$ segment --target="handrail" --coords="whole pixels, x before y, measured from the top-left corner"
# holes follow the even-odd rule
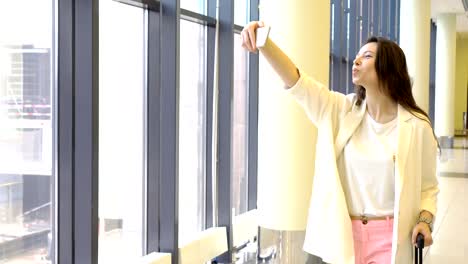
[[[0,184],[0,188],[4,187],[8,187],[19,184],[22,184],[22,182],[10,182],[6,183]]]
[[[44,204],[27,211],[22,214],[17,216],[16,218],[17,220],[22,219],[24,219],[24,217],[34,212],[51,205],[51,202],[48,202]]]

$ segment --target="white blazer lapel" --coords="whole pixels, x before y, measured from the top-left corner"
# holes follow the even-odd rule
[[[407,121],[412,118],[412,114],[405,109],[400,105],[398,105],[398,139],[396,160],[397,162],[397,169],[399,177],[394,180],[398,180],[398,185],[397,193],[399,194],[402,188],[404,179],[404,168],[406,167],[406,163],[410,145],[410,140],[412,136],[412,127]]]
[[[339,128],[337,136],[335,140],[335,149],[336,161],[340,156],[342,151],[347,142],[358,126],[361,122],[366,111],[366,103],[364,100],[360,106],[353,105],[351,111],[347,113],[340,123],[340,128]]]

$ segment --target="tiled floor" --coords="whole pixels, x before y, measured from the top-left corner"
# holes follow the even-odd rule
[[[425,254],[424,263],[429,264],[468,264],[468,138],[456,138],[454,149],[443,149],[438,162],[438,171],[440,187],[440,192],[438,202],[438,211],[433,233],[434,243],[432,246],[425,249]],[[255,260],[245,261],[238,262],[244,264],[249,263],[260,263]],[[280,262],[272,260],[261,263],[268,263],[275,264]]]
[[[438,165],[440,189],[438,207],[438,211],[434,228],[434,244],[426,250],[425,263],[438,264],[443,264],[447,263],[454,264],[464,264],[468,263],[468,150],[466,147],[468,143],[466,138],[456,138],[454,149],[444,149]]]

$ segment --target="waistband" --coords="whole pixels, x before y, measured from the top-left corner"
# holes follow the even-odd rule
[[[362,215],[360,216],[350,216],[351,220],[361,220],[363,224],[367,224],[369,222],[367,221],[382,220],[386,220],[393,219],[393,216],[370,216]]]

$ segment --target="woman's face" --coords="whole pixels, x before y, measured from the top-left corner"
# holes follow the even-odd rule
[[[352,80],[354,84],[362,86],[367,89],[369,87],[373,87],[373,86],[377,87],[378,83],[378,80],[375,68],[375,62],[377,51],[377,43],[372,42],[364,45],[360,50],[355,59],[353,63],[352,72]]]

